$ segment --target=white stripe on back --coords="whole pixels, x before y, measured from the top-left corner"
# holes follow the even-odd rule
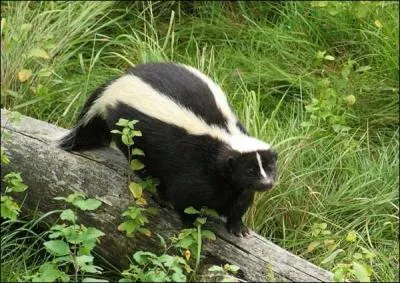
[[[104,92],[101,95],[93,104],[84,117],[83,123],[87,124],[94,115],[99,114],[105,119],[107,115],[107,107],[116,107],[118,102],[122,102],[138,110],[146,115],[172,125],[182,128],[192,135],[207,135],[220,140],[228,144],[235,150],[241,152],[246,152],[269,149],[270,145],[252,137],[242,134],[235,125],[231,125],[232,122],[236,123],[235,117],[231,111],[224,96],[217,90],[211,89],[216,99],[217,105],[224,115],[228,115],[229,129],[234,128],[238,130],[232,131],[233,135],[229,133],[225,130],[215,125],[209,125],[200,117],[195,114],[187,108],[174,101],[156,90],[137,76],[130,74],[121,77],[105,88]]]

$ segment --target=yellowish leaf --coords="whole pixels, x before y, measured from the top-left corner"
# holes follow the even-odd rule
[[[312,242],[308,245],[307,250],[308,252],[312,252],[317,247],[321,244],[319,243],[321,242],[316,241]]]
[[[141,197],[140,197],[136,200],[136,204],[140,205],[141,206],[147,206],[148,204],[147,200],[145,198]]]
[[[383,25],[379,20],[375,20],[374,25],[375,23],[375,26],[379,28],[379,29],[383,27]]]
[[[183,254],[186,260],[188,261],[190,259],[191,253],[189,250],[185,250]]]
[[[18,78],[20,82],[24,82],[30,79],[32,75],[32,71],[30,70],[25,69],[21,70],[18,74]]]
[[[152,235],[151,231],[150,230],[145,228],[141,228],[139,231],[143,234],[148,237],[151,237]]]
[[[346,237],[346,241],[351,242],[355,242],[357,240],[357,236],[356,231],[352,230],[353,231],[350,231]]]
[[[35,48],[31,50],[28,54],[28,58],[33,57],[39,57],[45,59],[50,59],[50,57],[46,51],[44,49],[40,48]]]
[[[135,198],[136,199],[141,197],[142,195],[142,193],[143,189],[141,185],[137,183],[131,182],[129,185],[129,189]]]

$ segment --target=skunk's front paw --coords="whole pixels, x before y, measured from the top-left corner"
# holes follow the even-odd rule
[[[250,235],[250,231],[246,226],[245,227],[241,221],[239,222],[228,222],[227,224],[227,228],[230,233],[233,234],[238,237],[246,237]]]

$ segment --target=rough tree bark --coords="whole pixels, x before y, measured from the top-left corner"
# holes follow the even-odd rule
[[[2,145],[6,148],[11,161],[9,165],[2,167],[2,176],[11,171],[21,171],[25,183],[29,186],[23,208],[26,213],[38,208],[41,213],[60,208],[60,202],[52,199],[57,196],[65,196],[76,191],[82,192],[91,197],[99,197],[106,202],[94,213],[86,213],[81,215],[80,219],[84,224],[96,227],[104,232],[107,236],[102,237],[99,252],[107,259],[119,268],[123,269],[128,267],[128,258],[137,250],[147,250],[155,252],[159,249],[159,239],[155,235],[151,237],[140,235],[132,239],[117,230],[117,226],[122,222],[121,213],[125,210],[131,199],[127,187],[127,163],[125,159],[118,151],[111,148],[104,148],[82,152],[66,152],[56,147],[55,140],[64,135],[66,130],[47,123],[23,116],[21,121],[14,123],[7,119],[6,110],[1,110],[1,128],[9,133],[9,138],[2,140]],[[227,233],[223,223],[213,223],[213,230],[217,236],[217,241],[207,241],[204,246],[204,253],[207,259],[207,263],[230,263],[239,266],[242,272],[240,277],[247,281],[308,281],[331,281],[331,273],[322,269],[274,244],[257,234],[252,232],[249,238],[238,238]],[[170,209],[162,208],[148,196],[149,205],[158,209],[159,213],[150,219],[149,229],[167,238],[175,234],[182,228],[181,223],[176,213]]]

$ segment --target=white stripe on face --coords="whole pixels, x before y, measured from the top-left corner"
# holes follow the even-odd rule
[[[260,170],[261,175],[265,178],[267,177],[266,173],[263,168],[262,165],[261,157],[260,156],[258,152],[257,151],[256,155],[258,163]]]

